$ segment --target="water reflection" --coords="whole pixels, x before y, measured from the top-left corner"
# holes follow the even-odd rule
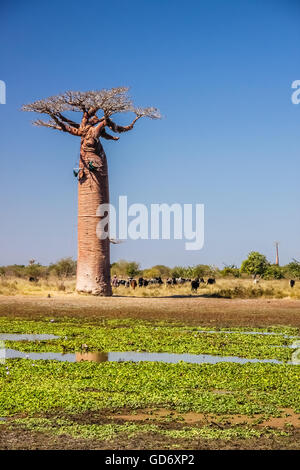
[[[199,333],[220,334],[234,334],[255,335],[261,335],[266,336],[270,335],[281,336],[284,338],[291,339],[297,338],[297,336],[285,335],[287,334],[272,332],[267,332],[247,331],[232,331],[226,330],[228,331],[220,330],[205,330],[197,329],[193,331],[196,331]],[[191,331],[193,330],[185,330],[187,331]]]
[[[54,360],[68,362],[76,362],[87,361],[100,363],[105,362],[141,362],[146,361],[151,362],[176,363],[183,362],[195,364],[215,364],[223,362],[244,364],[249,363],[261,363],[284,364],[299,364],[299,360],[298,355],[294,354],[291,361],[285,362],[275,359],[257,359],[243,358],[235,356],[222,356],[203,354],[199,355],[191,354],[159,353],[137,352],[82,352],[66,354],[61,353],[49,352],[38,353],[34,352],[28,353],[10,349],[4,349],[4,357],[8,359],[21,358],[26,358],[30,360]]]
[[[0,333],[0,341],[41,341],[46,340],[57,339],[60,337],[52,334],[14,334],[16,333],[10,334],[4,333]]]
[[[75,354],[76,362],[86,361],[97,362],[97,363],[106,362],[109,360],[109,354],[105,352],[87,352],[81,353],[83,352],[79,352]]]

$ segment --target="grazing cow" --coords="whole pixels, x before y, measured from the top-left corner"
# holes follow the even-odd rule
[[[197,292],[197,290],[199,287],[199,278],[195,278],[197,279],[191,281],[191,288],[192,292]]]
[[[130,281],[128,280],[129,281],[125,281],[125,287],[128,288],[130,287]]]
[[[162,279],[160,278],[162,277],[156,277],[149,280],[150,285],[151,284],[157,284],[162,285],[163,283]]]
[[[137,281],[134,279],[133,278],[130,282],[130,285],[134,290],[137,286]]]
[[[292,289],[295,285],[295,280],[290,280],[289,283],[289,284]]]
[[[143,287],[147,287],[149,283],[149,281],[145,279],[143,279]]]
[[[212,285],[216,283],[216,282],[215,278],[208,278],[207,281],[207,285]]]
[[[139,287],[143,287],[144,281],[143,277],[140,277],[138,280],[138,285]]]

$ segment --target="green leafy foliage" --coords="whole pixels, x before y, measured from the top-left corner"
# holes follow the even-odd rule
[[[294,259],[294,260],[284,267],[287,276],[292,278],[295,279],[300,279],[300,262]]]
[[[50,265],[49,267],[49,271],[55,273],[57,277],[61,278],[65,278],[73,276],[76,274],[76,270],[77,264],[71,257],[66,257],[61,259],[55,263]]]
[[[250,252],[247,259],[243,261],[241,267],[241,271],[250,275],[263,275],[269,265],[269,263],[266,258],[265,255],[261,254],[262,253],[251,251],[253,252]]]
[[[61,319],[54,322],[47,321],[13,320],[2,317],[0,321],[0,332],[21,333],[48,333],[59,336],[58,340],[39,341],[33,342],[25,341],[19,342],[7,341],[6,345],[11,348],[26,351],[48,351],[73,352],[80,351],[82,344],[86,344],[90,351],[137,351],[200,354],[209,354],[225,356],[233,356],[262,359],[277,359],[283,361],[290,361],[293,350],[282,346],[286,346],[293,343],[294,339],[285,337],[282,331],[287,331],[280,328],[273,330],[278,334],[270,335],[243,334],[248,330],[238,329],[231,333],[224,330],[217,332],[211,332],[208,328],[180,326],[173,324],[163,323],[156,325],[141,321],[124,320],[120,321],[108,320],[103,324],[98,322],[80,324],[74,319]]]
[[[173,364],[143,362],[139,363],[112,363],[108,362],[100,363],[85,362],[73,363],[64,363],[53,361],[33,361],[25,359],[14,359],[0,365],[0,388],[1,392],[0,409],[0,416],[10,416],[20,413],[33,414],[40,412],[63,410],[70,412],[81,412],[89,410],[113,409],[127,407],[134,409],[157,406],[183,411],[190,411],[221,414],[230,413],[238,413],[250,415],[257,413],[265,413],[277,416],[280,408],[291,408],[296,412],[300,412],[300,399],[299,392],[300,368],[292,365],[219,363],[214,365],[204,364],[200,365],[183,363]],[[227,390],[225,394],[214,393],[217,390]],[[9,367],[9,376],[5,367]]]
[[[277,265],[270,265],[268,266],[267,266],[263,274],[263,278],[268,280],[277,279],[282,279],[284,278],[285,270],[284,268]]]
[[[236,265],[228,265],[230,266],[226,266],[221,270],[220,271],[220,275],[224,277],[232,276],[235,278],[239,278],[241,277],[241,273],[239,267],[238,269]]]

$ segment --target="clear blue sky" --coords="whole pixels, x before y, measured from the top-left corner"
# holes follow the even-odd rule
[[[141,0],[105,2],[101,1],[3,1],[0,6],[1,28],[0,32],[1,48],[0,77],[7,84],[7,105],[0,105],[1,142],[0,264],[27,263],[31,257],[45,264],[64,256],[76,257],[77,189],[72,170],[78,157],[79,141],[76,137],[31,125],[34,114],[20,112],[21,104],[71,89],[85,90],[128,85],[137,104],[158,106],[165,117],[162,121],[141,120],[132,132],[122,135],[120,142],[104,142],[109,162],[111,199],[114,203],[120,195],[127,195],[130,202],[205,203],[205,246],[200,252],[186,252],[182,241],[129,241],[112,247],[112,261],[122,258],[140,261],[143,266],[209,263],[221,266],[223,262],[239,264],[251,250],[261,251],[274,261],[274,240],[280,241],[281,263],[288,263],[293,257],[300,259],[299,175],[300,123],[300,107],[291,103],[291,83],[300,77],[299,55],[300,33],[300,2],[296,0]]]

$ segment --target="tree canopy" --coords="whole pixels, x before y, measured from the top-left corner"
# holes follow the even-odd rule
[[[241,267],[241,272],[242,272],[253,275],[263,275],[269,265],[269,263],[265,255],[262,254],[258,252],[254,251],[250,252],[247,259],[242,262]]]
[[[43,126],[69,132],[69,126],[76,129],[80,128],[81,123],[76,122],[61,114],[64,112],[82,112],[87,123],[93,117],[96,124],[95,116],[100,120],[97,114],[101,110],[103,114],[102,118],[108,119],[112,115],[117,113],[132,112],[136,115],[136,119],[143,117],[148,117],[152,119],[160,119],[161,115],[158,109],[153,107],[135,107],[132,100],[129,95],[127,87],[119,87],[117,88],[105,89],[84,92],[78,91],[67,91],[63,93],[33,102],[29,104],[23,105],[22,110],[34,112],[41,114],[46,114],[50,117],[48,121],[40,119],[34,121],[33,124],[39,126]]]

